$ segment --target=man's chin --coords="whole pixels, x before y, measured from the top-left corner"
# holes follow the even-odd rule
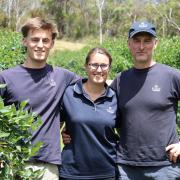
[[[144,63],[147,62],[147,58],[136,58],[136,61],[140,63]]]

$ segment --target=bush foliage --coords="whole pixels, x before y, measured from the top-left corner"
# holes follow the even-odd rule
[[[10,31],[5,29],[4,30],[0,30],[0,70],[3,70],[16,65],[17,64],[22,63],[22,62],[24,58],[24,50],[21,45],[21,36],[19,33]]]
[[[41,123],[40,119],[37,120],[35,124],[33,123],[35,118],[38,118],[33,114],[27,112],[29,111],[24,110],[25,106],[27,102],[22,102],[17,111],[15,105],[5,106],[2,99],[0,97],[0,159],[2,167],[0,169],[0,179],[7,180],[24,179],[22,180],[29,179],[36,179],[40,172],[33,172],[32,169],[24,169],[26,161],[32,156],[36,153],[41,145],[41,141],[33,146],[30,141],[32,136],[29,130],[34,131],[38,128]]]

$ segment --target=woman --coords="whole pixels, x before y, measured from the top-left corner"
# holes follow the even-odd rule
[[[114,129],[116,125],[117,113],[117,101],[115,92],[107,86],[106,81],[108,76],[112,61],[110,54],[104,48],[93,48],[88,54],[86,58],[85,68],[89,79],[81,79],[74,85],[69,86],[66,90],[63,97],[62,110],[63,119],[66,123],[66,129],[71,138],[70,143],[65,146],[62,152],[62,165],[60,169],[60,175],[61,179],[69,180],[78,179],[96,179],[111,180],[115,179],[116,163],[116,152],[117,136],[115,133]]]

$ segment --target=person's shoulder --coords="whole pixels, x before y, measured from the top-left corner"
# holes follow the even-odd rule
[[[116,92],[109,84],[108,89],[108,90],[112,95],[116,94]]]
[[[125,70],[124,70],[118,73],[116,76],[117,79],[121,77],[123,75],[125,75],[131,72],[132,70],[132,68],[130,68]]]
[[[54,67],[53,67],[55,75],[64,80],[65,80],[68,85],[75,84],[73,83],[77,82],[77,80],[81,78],[80,76],[75,73],[68,70],[64,68],[60,67],[56,67],[58,66]]]
[[[180,70],[165,64],[157,64],[157,66],[156,71],[157,71],[163,75],[163,76],[168,78],[169,79],[173,81],[176,80],[174,81],[178,81],[179,84],[180,78]]]
[[[65,70],[65,72],[69,71],[70,73],[70,71],[64,68],[59,66],[55,66],[48,64],[46,65],[50,67],[54,69],[53,70],[60,72],[64,72]]]
[[[165,64],[157,63],[157,66],[155,66],[161,70],[163,70],[170,73],[175,72],[176,72],[180,73],[180,70],[179,70],[175,68]]]
[[[67,69],[57,66],[53,66],[54,71],[60,74],[64,74],[75,75],[75,73]]]
[[[170,66],[166,64],[156,63],[156,67],[158,68],[171,69],[173,68],[171,67]]]
[[[69,94],[73,94],[74,92],[78,94],[81,94],[82,92],[82,85],[81,81],[82,83],[82,78],[79,79],[75,82],[68,85],[66,89],[64,94],[69,95]]]
[[[123,72],[119,72],[115,77],[115,79],[119,79],[122,73]]]
[[[12,73],[14,73],[20,70],[21,68],[21,66],[19,65],[16,66],[8,69],[6,69],[0,72],[1,77],[2,76],[13,75]]]
[[[20,68],[21,67],[17,66],[15,67],[14,67],[4,70],[0,72],[0,83],[5,83],[9,78],[9,80],[13,80],[16,76],[17,72],[21,71],[20,70]]]

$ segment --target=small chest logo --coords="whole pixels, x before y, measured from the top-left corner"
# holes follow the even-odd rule
[[[161,89],[158,85],[154,85],[152,88],[152,91],[155,92],[160,92],[161,90]]]
[[[106,109],[107,112],[112,114],[113,112],[114,114],[114,111],[112,107],[108,107],[108,109]]]
[[[54,87],[55,85],[56,87],[56,82],[52,79],[51,78],[49,84]]]

